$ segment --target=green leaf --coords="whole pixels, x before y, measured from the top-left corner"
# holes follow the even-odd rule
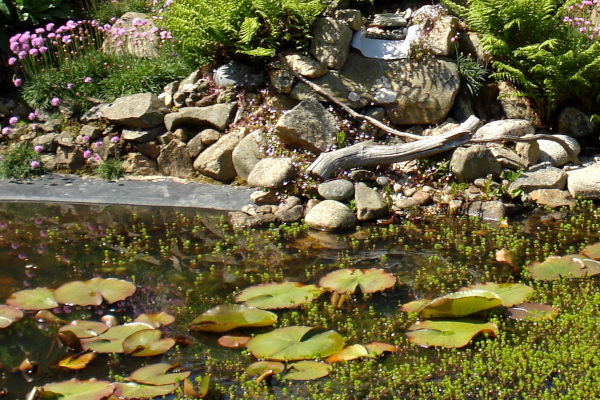
[[[121,382],[114,383],[115,388],[114,395],[121,399],[140,399],[153,398],[167,395],[176,391],[179,386],[178,384],[164,385],[157,386],[140,384],[132,382],[127,383]]]
[[[355,344],[350,346],[346,347],[332,355],[328,357],[325,361],[331,363],[344,361],[348,361],[363,357],[369,357],[369,353],[365,346],[359,344]]]
[[[238,294],[234,299],[238,302],[244,302],[246,305],[262,309],[270,309],[289,308],[296,307],[311,301],[322,293],[321,289],[313,285],[306,285],[296,282],[285,282],[281,283],[270,283],[249,287]]]
[[[149,324],[155,328],[159,328],[162,326],[167,326],[171,324],[175,321],[175,317],[169,314],[164,312],[149,314],[144,313],[135,318],[133,322],[140,322]]]
[[[558,314],[558,310],[551,306],[543,304],[531,303],[523,303],[511,308],[507,309],[507,314],[509,318],[517,320],[536,321],[554,318]]]
[[[187,371],[171,373],[166,373],[176,366],[168,363],[158,363],[142,367],[133,372],[129,377],[128,380],[142,384],[155,385],[167,385],[177,383],[190,376],[191,371]]]
[[[9,326],[14,322],[19,320],[23,317],[23,313],[21,309],[15,307],[4,305],[0,305],[0,328],[5,328]]]
[[[61,327],[58,332],[60,333],[68,331],[72,332],[78,339],[94,338],[100,335],[109,329],[109,327],[103,323],[91,321],[79,320],[74,320],[69,324]]]
[[[111,304],[115,302],[123,300],[131,296],[136,290],[135,285],[126,281],[113,278],[104,279],[102,278],[94,278],[84,283],[86,283],[93,291],[100,293],[107,303]]]
[[[36,288],[34,289],[25,289],[12,294],[6,301],[7,305],[17,307],[23,310],[38,310],[51,309],[59,306],[54,297],[53,290],[46,288]]]
[[[289,365],[288,366],[288,372],[282,378],[288,380],[301,381],[314,380],[329,375],[332,366],[324,362],[312,361],[300,361]]]
[[[194,330],[212,332],[225,332],[240,327],[261,327],[273,325],[277,320],[277,315],[271,312],[244,305],[232,304],[225,304],[213,308],[207,311],[193,320],[188,326],[190,330]]]
[[[334,331],[324,331],[312,327],[302,326],[294,326],[284,328],[276,329],[268,333],[258,335],[254,337],[247,343],[246,347],[255,357],[270,360],[284,361],[295,360],[312,359],[322,357],[326,357],[340,350],[343,346],[344,340],[341,335]]]
[[[127,354],[138,357],[153,356],[164,353],[170,349],[175,345],[176,341],[171,338],[162,338],[163,332],[156,329],[147,329],[145,330],[138,331],[130,335],[123,341],[122,345],[124,353]]]
[[[581,253],[585,255],[587,257],[594,260],[599,260],[600,262],[600,242],[594,244],[588,245],[581,250]]]
[[[433,300],[425,304],[419,300],[420,310],[416,307],[412,307],[410,302],[402,307],[403,310],[408,309],[419,312],[419,317],[425,319],[434,318],[461,317],[502,305],[502,300],[497,294],[486,290],[465,290],[446,295]]]
[[[529,265],[529,271],[534,279],[541,280],[553,280],[558,279],[561,277],[580,277],[585,276],[587,272],[585,265],[582,260],[574,256],[552,256],[547,258],[544,262],[534,262]]]
[[[75,281],[64,284],[54,291],[54,297],[57,302],[62,304],[84,306],[99,306],[103,300],[101,294],[93,289],[85,283],[80,281]]]
[[[115,389],[115,388],[110,382],[93,379],[82,381],[74,378],[68,381],[47,384],[41,387],[42,391],[54,393],[60,395],[60,400],[99,400],[111,395]]]
[[[327,290],[336,292],[341,294],[346,293],[354,293],[357,286],[360,287],[362,293],[372,293],[390,288],[397,282],[395,276],[381,269],[365,269],[363,270],[350,268],[334,271],[321,278],[319,285]]]
[[[432,346],[450,348],[459,348],[465,346],[479,333],[486,333],[492,336],[496,336],[498,332],[498,328],[494,323],[488,322],[487,323],[464,320],[450,321],[427,321],[419,321],[410,326],[405,334],[411,342],[420,346],[427,347]]]
[[[259,361],[252,364],[246,368],[246,374],[253,376],[260,376],[270,371],[273,374],[278,374],[284,371],[285,367],[284,363],[272,361]]]
[[[524,302],[534,291],[534,289],[528,286],[518,283],[497,283],[489,282],[487,283],[471,285],[465,288],[460,289],[459,291],[472,290],[484,290],[495,293],[499,296],[504,307],[509,307]]]
[[[82,348],[85,350],[91,350],[100,353],[124,353],[123,345],[123,341],[129,336],[139,331],[149,329],[153,329],[151,326],[143,323],[130,323],[109,328],[106,332],[96,337],[81,340]]]

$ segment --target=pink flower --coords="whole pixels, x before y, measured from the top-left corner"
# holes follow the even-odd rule
[[[32,112],[28,114],[28,119],[31,121],[33,121],[36,117],[37,116],[35,112]]]
[[[11,42],[9,46],[10,50],[15,54],[17,54],[20,50],[20,46],[18,42]]]
[[[83,152],[83,158],[86,159],[90,158],[92,154],[93,153],[89,150],[87,150]]]
[[[90,83],[92,80],[92,78],[90,77],[86,77],[84,80],[85,83]]]
[[[103,141],[96,141],[94,144],[95,147],[97,148],[101,147],[103,143],[101,142]]]
[[[31,160],[30,167],[33,169],[39,168],[40,166],[40,165],[39,161],[35,160],[33,160],[32,162]]]
[[[102,159],[101,158],[100,156],[96,154],[94,157],[94,159],[97,163],[98,162]]]
[[[17,58],[13,57],[12,57],[8,59],[8,63],[9,65],[13,65],[17,62]]]
[[[22,84],[22,80],[19,78],[15,78],[13,81],[14,86],[16,87],[20,87]]]
[[[60,102],[60,99],[57,97],[53,97],[50,102],[52,106],[58,106]]]
[[[45,29],[41,27],[40,27],[36,29],[35,28],[35,33],[38,34],[40,34],[45,33]]]
[[[46,31],[50,31],[54,28],[55,24],[53,23],[48,23],[45,27]]]
[[[109,140],[113,143],[117,143],[119,142],[119,138],[118,136],[114,136]]]
[[[43,54],[44,53],[49,50],[48,49],[46,46],[42,46],[40,47],[39,48],[39,52]]]
[[[44,38],[40,37],[35,37],[37,38],[33,38],[31,41],[32,46],[37,47],[39,47],[43,45],[44,43]]]
[[[28,53],[25,51],[20,51],[17,56],[18,56],[19,59],[23,59],[26,58],[26,57]]]
[[[87,142],[89,142],[90,138],[88,135],[83,135],[82,137],[82,141]]]
[[[35,48],[33,48],[29,50],[29,54],[34,56],[39,54],[39,50]]]
[[[17,124],[18,120],[19,120],[18,117],[14,116],[9,119],[9,124],[13,126]]]
[[[10,135],[12,133],[12,129],[9,127],[4,127],[2,130],[2,134],[6,135]]]
[[[41,145],[36,145],[34,148],[34,150],[38,153],[42,152],[44,149],[45,148]]]
[[[71,89],[73,87],[73,83],[69,82],[70,83],[67,83],[66,87],[67,89]]]

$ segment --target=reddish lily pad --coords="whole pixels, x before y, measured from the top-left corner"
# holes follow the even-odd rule
[[[582,249],[581,253],[587,257],[591,259],[600,261],[600,242],[594,244],[588,245]]]
[[[80,320],[74,320],[69,324],[61,327],[58,332],[61,333],[68,331],[73,333],[78,339],[92,338],[96,337],[100,335],[108,330],[108,326],[104,324],[99,322]]]
[[[129,381],[133,381],[141,384],[154,385],[167,385],[177,383],[189,377],[192,371],[187,371],[171,373],[166,373],[177,366],[167,363],[158,363],[139,368],[130,375],[128,379]]]
[[[115,388],[114,395],[121,399],[140,399],[153,398],[170,394],[176,391],[179,386],[178,384],[162,385],[157,386],[151,385],[140,384],[133,382],[118,382],[114,384]]]
[[[226,335],[218,338],[218,344],[223,347],[230,348],[239,348],[244,347],[251,338],[250,336],[234,336]]]
[[[541,320],[554,318],[558,313],[557,309],[549,305],[533,303],[523,303],[508,309],[507,312],[509,318],[518,320],[537,321]]]
[[[106,332],[96,337],[81,340],[82,348],[85,350],[91,350],[100,353],[124,353],[123,343],[126,338],[134,333],[142,330],[153,329],[150,325],[139,323],[130,323],[109,328]]]
[[[171,324],[175,321],[175,317],[169,314],[164,312],[149,314],[141,314],[133,320],[135,322],[139,322],[146,323],[156,328],[167,326]]]
[[[48,392],[58,394],[61,400],[99,400],[109,396],[114,392],[115,388],[110,382],[93,379],[83,381],[76,379],[72,379],[68,381],[47,384],[41,387],[42,392]]]
[[[496,336],[498,332],[498,328],[495,324],[490,322],[484,323],[464,320],[446,321],[433,321],[426,320],[419,321],[410,326],[405,334],[411,342],[420,346],[427,347],[432,346],[450,348],[458,348],[466,346],[478,333],[486,333],[492,336]]]
[[[84,352],[84,353],[67,357],[67,358],[63,359],[58,362],[58,365],[62,367],[75,370],[84,369],[95,357],[97,353],[91,352]]]
[[[63,304],[83,306],[98,306],[102,303],[103,299],[100,293],[93,290],[90,286],[83,282],[79,281],[75,281],[64,284],[54,291],[54,297],[57,302]]]
[[[253,337],[246,345],[248,349],[255,357],[269,360],[284,361],[310,359],[322,357],[326,357],[337,352],[343,347],[344,341],[343,337],[338,333],[332,330],[326,331],[312,327],[302,326],[293,326],[284,328],[276,329],[270,332]]]
[[[372,293],[384,290],[392,287],[396,282],[395,276],[381,269],[362,269],[347,268],[331,272],[319,280],[319,285],[327,290],[336,292],[340,294],[347,293],[354,293],[357,287],[360,287],[362,293]]]
[[[365,345],[365,347],[371,357],[374,357],[382,355],[384,353],[388,352],[392,353],[398,351],[398,347],[395,346],[390,344],[378,342],[372,342],[372,343]]]
[[[497,283],[490,282],[486,283],[471,285],[459,291],[472,290],[486,290],[497,294],[500,298],[504,307],[509,307],[524,302],[534,291],[534,289],[528,286],[518,283]]]
[[[464,290],[446,295],[433,300],[423,305],[423,301],[419,301],[420,308],[414,307],[410,303],[402,307],[403,310],[408,309],[419,312],[419,317],[425,319],[434,318],[461,317],[502,305],[502,300],[497,294],[486,290]]]
[[[312,361],[300,361],[295,363],[288,365],[288,372],[282,378],[288,380],[300,381],[315,380],[329,375],[332,366],[324,362]]]
[[[51,309],[59,306],[54,297],[53,290],[48,288],[36,288],[34,289],[26,289],[13,293],[6,301],[7,305],[19,308],[23,310],[38,310]]]
[[[261,327],[273,325],[277,319],[277,315],[271,312],[244,305],[232,304],[225,304],[213,308],[207,311],[192,321],[189,326],[189,330],[194,330],[212,332],[223,332],[242,327]]]
[[[346,347],[334,354],[328,357],[325,361],[332,363],[337,362],[348,361],[363,357],[369,357],[369,353],[365,346],[359,344],[355,344],[350,346]]]
[[[529,265],[529,271],[534,279],[541,280],[553,280],[558,279],[561,277],[582,277],[587,274],[587,270],[583,261],[579,258],[575,256],[552,256],[541,262],[534,262]]]
[[[138,357],[153,356],[164,353],[170,349],[175,345],[176,341],[171,338],[162,338],[163,334],[160,330],[154,329],[144,329],[136,332],[130,335],[123,341],[122,345],[124,353],[127,354]]]
[[[282,283],[270,283],[254,286],[247,288],[238,294],[234,299],[238,302],[243,302],[248,306],[265,309],[293,308],[311,301],[320,295],[322,290],[315,285],[307,285],[296,282],[284,282]]]
[[[15,307],[4,305],[0,305],[0,328],[5,328],[9,326],[14,322],[18,321],[23,317],[23,313],[21,309]]]
[[[93,291],[100,293],[107,303],[111,304],[115,302],[123,300],[131,296],[136,290],[135,284],[126,281],[113,278],[104,279],[102,278],[94,278],[85,282]]]

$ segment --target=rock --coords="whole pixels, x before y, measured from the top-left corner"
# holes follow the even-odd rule
[[[481,127],[476,131],[475,136],[482,139],[493,139],[508,135],[520,137],[530,134],[535,134],[535,128],[530,121],[523,119],[505,119],[503,120],[493,121],[486,124]]]
[[[248,185],[257,187],[274,188],[282,187],[296,176],[296,171],[293,165],[293,160],[290,158],[264,158],[257,163],[248,176]]]
[[[333,200],[342,201],[346,200],[350,198],[354,195],[354,185],[350,181],[343,179],[338,179],[330,181],[319,184],[317,189],[320,196],[327,200]]]
[[[394,206],[399,209],[404,209],[414,207],[418,207],[419,203],[415,200],[411,198],[407,199],[402,198],[404,199],[398,199],[394,201]]]
[[[211,106],[201,107],[185,107],[180,109],[176,112],[169,114],[163,119],[166,127],[170,132],[181,126],[185,126],[189,127],[210,125],[220,130],[224,130],[229,124],[237,107],[237,103],[233,102],[229,103],[217,104]]]
[[[572,107],[567,107],[562,111],[561,111],[558,117],[558,130],[559,134],[575,137],[582,137],[593,133],[594,125],[590,120],[590,117],[582,112]]]
[[[67,131],[63,131],[58,135],[56,137],[56,142],[59,146],[66,147],[72,147],[74,146],[74,142],[73,137],[71,133]]]
[[[196,159],[193,165],[194,169],[202,174],[223,182],[228,182],[232,180],[236,177],[236,172],[233,164],[232,157],[233,150],[243,137],[245,130],[244,131],[232,132],[223,136],[214,144],[202,152]]]
[[[546,168],[540,167],[541,168],[529,170],[524,172],[510,185],[509,190],[510,193],[520,190],[527,194],[538,189],[564,189],[567,182],[567,173],[558,168],[550,167]]]
[[[82,136],[88,136],[91,140],[95,140],[99,139],[102,135],[102,129],[99,127],[92,125],[85,125],[81,127],[79,134]]]
[[[252,193],[250,197],[253,203],[257,205],[271,205],[279,203],[280,199],[278,192],[274,190],[264,191],[260,190]]]
[[[358,129],[360,134],[375,138],[382,131],[377,127],[368,122],[364,122],[360,124]],[[364,115],[368,116],[375,119],[379,121],[383,121],[386,115],[384,107],[371,107],[365,110]]]
[[[263,214],[255,216],[251,216],[243,212],[239,211],[229,212],[228,216],[231,224],[238,228],[260,228],[268,226],[273,223],[277,222],[277,219],[274,214]]]
[[[312,99],[304,100],[291,110],[284,114],[278,121],[275,127],[275,134],[286,144],[291,146],[305,149],[317,153],[319,153],[331,147],[335,141],[335,133],[338,128],[335,119],[332,114],[325,109],[317,100]]]
[[[450,161],[450,170],[459,182],[468,182],[481,177],[486,177],[491,174],[493,177],[498,177],[502,171],[501,165],[495,158],[492,153],[487,147],[480,145],[475,145],[467,147],[462,147],[455,150]]]
[[[339,9],[334,11],[334,19],[344,21],[352,30],[356,31],[360,29],[364,24],[364,18],[359,10],[351,9]]]
[[[146,58],[158,58],[160,55],[160,45],[161,41],[158,30],[153,18],[143,13],[133,12],[127,12],[114,22],[110,30],[103,35],[104,39],[102,46],[103,51],[108,53],[123,54]],[[128,34],[122,34],[119,32],[125,32]]]
[[[487,66],[490,62],[490,58],[489,54],[485,53],[480,43],[481,41],[481,35],[475,32],[468,31],[466,32],[461,32],[459,39],[459,43],[460,50],[465,54],[470,55],[477,61],[479,65],[483,66]]]
[[[501,201],[475,201],[469,205],[467,212],[468,216],[475,216],[480,218],[484,220],[497,221],[506,217],[506,213],[504,205]]]
[[[141,153],[153,159],[157,159],[160,154],[160,148],[157,143],[153,141],[154,142],[142,143],[134,143],[134,148]]]
[[[351,46],[357,49],[366,57],[385,60],[408,59],[411,53],[411,46],[418,43],[421,38],[421,31],[419,25],[416,24],[408,27],[404,40],[386,39],[379,39],[369,38],[367,30],[362,28],[353,35]]]
[[[166,107],[171,108],[173,105],[174,99],[173,99],[179,87],[179,83],[177,80],[166,85],[163,89],[162,98],[164,102]],[[158,98],[161,98],[160,94]]]
[[[493,155],[502,167],[514,170],[523,169],[527,169],[528,163],[515,152],[507,148],[499,146],[494,146],[490,148]]]
[[[192,163],[187,151],[186,144],[176,139],[174,139],[161,148],[160,154],[157,160],[159,172],[164,175],[185,178],[192,176],[194,170],[192,166]]]
[[[122,165],[124,172],[128,174],[145,175],[156,175],[158,172],[158,166],[157,162],[153,159],[140,153],[128,153],[124,158]]]
[[[247,180],[249,175],[257,163],[266,156],[261,149],[261,144],[265,142],[262,130],[259,129],[254,131],[242,139],[234,149],[232,155],[232,159],[236,172],[242,179]]]
[[[159,126],[153,129],[127,129],[125,127],[122,131],[122,137],[123,139],[141,143],[149,142],[154,140],[160,135],[164,133],[165,131],[164,127]]]
[[[198,134],[199,135],[203,145],[209,146],[217,142],[223,135],[222,133],[216,130],[212,129],[204,129]]]
[[[313,206],[307,213],[305,217],[305,222],[310,228],[319,230],[332,231],[341,231],[354,229],[357,224],[357,218],[347,206],[335,200],[325,200]]]
[[[375,180],[375,176],[373,171],[366,169],[353,169],[351,172],[351,179],[354,181],[362,182],[367,181],[371,181]]]
[[[59,135],[56,133],[48,133],[43,135],[36,137],[32,139],[32,146],[34,147],[38,146],[42,146],[43,151],[55,152],[58,144],[57,139]]]
[[[56,154],[40,154],[40,161],[45,169],[51,171],[57,169],[57,158]]]
[[[313,79],[319,78],[325,75],[328,71],[324,65],[317,61],[307,56],[302,55],[293,53],[284,56],[282,61],[294,71],[303,76],[308,78]]]
[[[102,112],[103,117],[118,125],[136,128],[153,128],[163,123],[165,116],[169,111],[158,97],[151,93],[141,93],[118,98],[104,109]]]
[[[411,198],[413,200],[417,202],[421,206],[429,204],[432,200],[432,198],[431,194],[427,192],[422,190],[419,190],[413,194]]]
[[[517,95],[519,91],[514,85],[506,81],[501,81],[497,83],[500,95],[498,97],[505,115],[509,119],[524,119],[529,121],[537,128],[544,128],[538,111],[533,101],[529,98]]]
[[[540,152],[539,162],[549,162],[554,166],[561,166],[571,161],[567,152],[561,144],[550,140],[541,139],[537,141],[538,143],[541,154]],[[580,152],[581,148],[577,140],[569,136],[563,135],[552,135],[561,138],[574,153],[577,156]]]
[[[331,69],[338,69],[342,67],[346,61],[349,49],[350,42],[352,41],[352,31],[345,22],[338,20],[327,18],[317,18],[313,25],[312,39],[311,43],[310,52],[316,60],[324,64]]]
[[[283,202],[278,205],[278,211],[285,211],[302,204],[302,200],[299,197],[295,196],[288,196]]]
[[[533,140],[532,142],[518,142],[515,147],[515,152],[523,159],[527,166],[529,166],[537,164],[541,153],[538,142]]]
[[[102,160],[106,160],[110,158],[114,158],[118,156],[117,155],[119,148],[118,144],[111,141],[111,137],[107,135],[103,138],[100,147],[95,146],[95,152],[100,156]]]
[[[190,158],[195,159],[206,147],[202,142],[201,136],[199,135],[195,135],[187,144],[187,150],[190,157]]]
[[[425,26],[426,22],[421,23],[421,31],[427,33],[423,35],[422,43],[423,49],[436,56],[447,56],[454,55],[456,50],[455,41],[451,39],[456,37],[458,25],[458,19],[450,16],[446,16],[435,19],[431,27],[428,31]]]
[[[224,88],[230,86],[234,87],[238,86],[249,87],[257,87],[262,85],[264,79],[261,74],[255,73],[253,66],[233,61],[220,67],[216,70],[213,76],[214,81],[217,87]]]
[[[295,78],[293,74],[289,71],[285,70],[270,70],[269,73],[270,82],[274,89],[281,93],[289,94],[292,90],[294,84]]]
[[[369,221],[388,214],[389,212],[389,207],[382,195],[378,191],[367,186],[365,183],[359,182],[355,188],[355,200],[357,212],[357,217],[359,221]]]
[[[457,214],[461,211],[463,204],[463,200],[454,199],[449,201],[448,206],[448,213],[452,215]]]
[[[564,206],[575,206],[576,202],[575,201],[568,191],[555,189],[538,189],[540,190],[535,190],[530,193],[531,198],[539,205],[547,206],[552,208],[556,208]]]
[[[282,222],[294,222],[298,221],[302,218],[304,211],[303,205],[297,205],[287,210],[277,210],[274,214],[277,219]]]
[[[83,168],[85,164],[85,160],[83,157],[83,152],[80,148],[59,146],[56,151],[56,169],[66,169],[72,172],[78,171]]]
[[[574,198],[591,199],[600,199],[600,163],[593,164],[573,170],[567,172],[568,176],[568,189],[570,193]]]

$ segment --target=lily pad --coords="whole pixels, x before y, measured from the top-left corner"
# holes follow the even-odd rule
[[[266,373],[275,374],[279,374],[285,370],[285,366],[282,362],[268,361],[259,361],[252,364],[246,368],[246,374],[253,376],[261,376]]]
[[[183,393],[184,395],[194,399],[205,398],[208,393],[210,381],[210,375],[206,374],[208,375],[203,376],[196,390],[193,384],[187,377],[184,381],[183,388]]]
[[[218,338],[218,344],[223,347],[230,348],[239,348],[244,347],[251,338],[250,336],[234,336],[226,335]]]
[[[554,280],[563,277],[581,277],[587,274],[586,266],[581,259],[574,256],[552,256],[547,258],[544,262],[534,262],[529,265],[529,270],[533,278],[539,280]]]
[[[81,340],[82,348],[85,350],[91,350],[100,353],[124,353],[123,343],[126,338],[134,333],[142,330],[153,329],[151,326],[143,323],[130,323],[109,328],[106,332],[96,337]]]
[[[249,287],[238,294],[234,299],[238,302],[245,302],[246,305],[262,309],[275,309],[296,307],[311,301],[320,295],[322,290],[315,285],[307,285],[296,282],[284,282],[282,283],[270,283]]]
[[[533,303],[523,303],[508,309],[507,312],[509,318],[517,320],[537,321],[541,320],[554,318],[558,314],[558,310],[550,305]]]
[[[48,288],[36,288],[34,289],[26,289],[13,293],[6,301],[7,305],[19,308],[23,310],[38,310],[51,309],[59,306],[54,297],[53,290]]]
[[[419,301],[420,309],[414,307],[409,303],[401,308],[404,310],[409,309],[419,312],[419,317],[425,319],[434,318],[461,317],[502,305],[502,300],[497,294],[486,290],[465,290],[446,295],[433,300],[423,305],[423,301]]]
[[[171,324],[175,321],[175,317],[169,314],[164,312],[159,312],[161,313],[147,314],[143,313],[134,319],[134,322],[139,322],[146,323],[156,328],[167,326]]]
[[[132,382],[124,383],[126,382],[117,382],[113,384],[115,387],[114,395],[121,399],[138,399],[153,398],[170,394],[176,391],[179,386],[178,384],[164,385],[159,386],[140,384]]]
[[[141,384],[156,385],[167,385],[177,383],[189,377],[192,371],[187,371],[171,373],[166,373],[177,365],[167,363],[158,363],[139,368],[130,375],[128,379],[129,381],[133,381]]]
[[[497,283],[490,282],[486,283],[471,285],[459,291],[472,290],[486,290],[497,294],[501,298],[503,307],[509,307],[524,302],[528,296],[534,292],[534,289],[528,286],[518,283]]]
[[[331,330],[325,331],[316,328],[304,326],[293,326],[284,328],[276,329],[268,333],[258,335],[254,337],[247,343],[246,347],[255,357],[269,360],[284,361],[310,359],[322,357],[326,357],[339,351],[343,346],[344,338],[338,333]]]
[[[164,353],[170,349],[175,345],[176,341],[171,338],[162,338],[163,332],[156,329],[144,329],[136,332],[130,335],[123,341],[122,345],[124,353],[127,354],[138,357],[153,356]]]
[[[600,262],[600,242],[594,244],[588,245],[581,250],[581,253],[585,255],[587,257],[594,260],[599,260]]]
[[[365,345],[365,347],[371,357],[379,356],[386,352],[391,352],[389,353],[397,352],[399,348],[395,346],[390,344],[378,342],[372,342],[372,343]]]
[[[59,361],[58,365],[62,367],[75,370],[84,369],[88,365],[90,361],[94,359],[97,353],[91,352],[84,352],[84,353],[71,356],[68,357]]]
[[[100,381],[93,379],[83,381],[76,379],[70,379],[72,380],[55,383],[46,384],[41,388],[43,392],[50,392],[61,396],[60,400],[99,400],[109,396],[114,392],[115,388],[109,381]]]
[[[96,337],[100,335],[108,330],[108,326],[104,324],[99,322],[80,320],[74,320],[69,324],[61,327],[58,332],[62,333],[66,331],[72,332],[78,339],[92,338]]]
[[[282,378],[288,380],[301,381],[314,380],[329,375],[332,366],[324,362],[312,361],[300,361],[295,363],[288,365],[288,372]]]
[[[63,304],[83,306],[98,306],[102,303],[103,299],[100,293],[93,290],[90,286],[83,282],[79,281],[75,281],[64,284],[54,291],[54,297],[57,302]]]
[[[369,357],[369,353],[365,346],[359,344],[355,344],[345,348],[330,356],[325,360],[330,363],[348,361],[363,357]]]
[[[242,327],[261,327],[273,325],[277,320],[277,315],[271,312],[244,305],[234,304],[225,304],[213,308],[207,311],[193,320],[189,325],[189,329],[193,330],[213,332],[223,332]]]
[[[498,332],[498,328],[494,323],[488,322],[487,323],[470,321],[465,320],[461,321],[419,321],[410,326],[405,334],[411,342],[420,346],[427,347],[432,346],[450,348],[458,348],[466,346],[478,333],[486,333],[496,337]]]
[[[5,328],[9,326],[14,322],[18,321],[23,317],[23,313],[21,309],[15,307],[4,305],[0,305],[0,328]]]
[[[395,276],[381,269],[362,269],[364,270],[350,268],[333,271],[319,280],[319,285],[327,290],[336,292],[340,294],[347,293],[354,293],[357,287],[360,287],[362,293],[372,293],[384,290],[392,287],[396,282]]]
[[[94,278],[85,282],[93,291],[100,293],[107,303],[111,304],[115,302],[123,300],[131,296],[136,290],[135,284],[126,281],[113,278],[104,279],[102,278]]]

